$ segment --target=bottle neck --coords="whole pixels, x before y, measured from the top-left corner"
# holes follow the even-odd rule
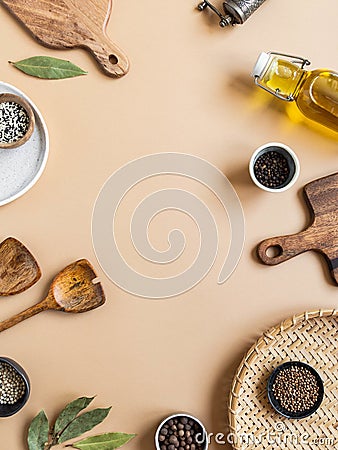
[[[309,72],[303,69],[298,65],[293,63],[278,56],[274,56],[271,60],[265,70],[260,80],[261,84],[271,90],[277,92],[285,98],[289,97],[293,99],[297,96],[300,88]]]

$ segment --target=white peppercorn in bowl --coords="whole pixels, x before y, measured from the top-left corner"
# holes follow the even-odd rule
[[[32,108],[26,100],[18,95],[9,93],[0,93],[0,149],[9,149],[16,148],[27,142],[32,135],[35,125],[35,117]]]
[[[21,410],[27,402],[30,395],[30,382],[27,374],[23,368],[15,361],[7,357],[0,357],[0,417],[9,417],[15,414]]]
[[[263,190],[274,193],[279,192],[283,192],[292,187],[296,182],[300,173],[300,164],[297,156],[293,150],[288,146],[282,143],[275,142],[271,142],[263,145],[256,149],[251,158],[249,164],[249,173],[254,184]]]
[[[200,420],[190,414],[184,413],[177,413],[167,417],[160,423],[155,434],[155,442],[156,450],[184,450],[188,448],[191,450],[208,450],[208,441],[206,429]]]

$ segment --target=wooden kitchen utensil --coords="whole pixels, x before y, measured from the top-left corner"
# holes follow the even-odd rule
[[[310,210],[312,218],[312,224],[305,230],[296,234],[268,239],[260,243],[257,249],[258,255],[262,262],[268,265],[275,265],[288,260],[297,255],[310,250],[314,250],[323,254],[326,259],[334,281],[338,286],[338,172],[329,176],[311,182],[304,187],[304,194]],[[267,252],[272,247],[276,252],[276,256],[268,256]]]
[[[112,8],[112,0],[0,0],[16,18],[25,25],[40,43],[48,47],[60,49],[80,47],[89,50],[93,55],[107,76],[120,77],[128,73],[129,65],[127,57],[117,46],[110,41],[106,34],[106,29]]]
[[[54,278],[46,298],[34,306],[29,308],[13,317],[7,320],[0,322],[0,332],[1,332],[43,311],[50,310],[55,310],[73,313],[82,313],[96,308],[104,304],[105,300],[105,296],[100,282],[94,283],[97,277],[90,263],[86,259],[82,259],[71,264],[64,269]]]
[[[17,294],[26,290],[38,281],[41,276],[41,271],[34,257],[26,247],[19,241],[11,237],[0,243],[0,296],[7,296]]]

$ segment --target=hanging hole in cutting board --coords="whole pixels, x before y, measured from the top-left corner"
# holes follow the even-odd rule
[[[267,257],[272,258],[270,259],[276,258],[282,255],[283,251],[282,247],[279,245],[273,245],[275,246],[271,246],[266,249],[266,253]]]
[[[114,65],[118,64],[119,61],[116,55],[112,54],[110,56],[109,54],[109,59],[110,63]]]

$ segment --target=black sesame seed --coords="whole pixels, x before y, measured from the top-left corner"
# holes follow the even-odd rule
[[[29,126],[29,118],[27,113],[25,109],[20,105],[14,102],[9,101],[5,101],[0,103],[0,144],[10,144],[18,141],[24,137],[28,130]]]

